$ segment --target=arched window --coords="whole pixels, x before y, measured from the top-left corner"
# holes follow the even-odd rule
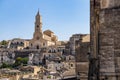
[[[37,28],[39,28],[39,25],[37,25]]]

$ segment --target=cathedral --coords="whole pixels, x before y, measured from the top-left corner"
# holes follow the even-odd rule
[[[39,12],[39,10],[35,18],[35,30],[33,36],[33,37],[30,42],[30,48],[33,49],[38,49],[51,46],[56,45],[57,40],[58,42],[57,36],[54,34],[55,33],[50,30],[44,30],[46,31],[42,32],[42,18]]]
[[[36,17],[35,18],[35,30],[33,36],[33,38],[31,39],[24,39],[16,38],[9,41],[8,48],[20,50],[28,48],[33,49],[38,49],[47,47],[51,46],[55,46],[57,44],[58,40],[57,36],[50,30],[45,30],[43,33],[42,28],[42,19],[40,14],[38,10]]]

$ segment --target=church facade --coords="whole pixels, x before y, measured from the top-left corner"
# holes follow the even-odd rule
[[[57,40],[58,42],[57,36],[54,34],[55,33],[50,30],[44,30],[46,31],[42,32],[42,18],[39,12],[39,10],[35,18],[35,31],[33,35],[33,37],[30,42],[30,48],[33,49],[38,49],[51,46],[56,45]]]

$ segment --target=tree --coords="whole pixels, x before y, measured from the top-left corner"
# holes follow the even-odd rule
[[[0,42],[1,45],[7,45],[8,43],[8,42],[4,40]]]
[[[1,68],[7,68],[9,66],[5,63],[4,62],[1,66]]]
[[[28,60],[28,58],[22,58],[22,62],[23,64],[27,64]]]
[[[26,58],[17,57],[19,58],[16,58],[15,63],[14,62],[13,67],[17,67],[23,64],[24,65],[26,65],[28,61],[28,60],[27,56]]]
[[[15,63],[14,62],[13,67],[16,67],[21,65],[22,58],[21,57],[17,57],[19,58],[16,58]]]
[[[2,63],[1,67],[0,68],[12,68],[12,65],[6,63]]]

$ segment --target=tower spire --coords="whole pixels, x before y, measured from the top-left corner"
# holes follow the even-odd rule
[[[39,8],[36,16],[35,19],[35,30],[38,31],[42,32],[42,20],[39,12]]]
[[[39,9],[38,7],[38,11],[39,13]]]
[[[41,15],[39,13],[39,7],[38,10],[37,15]]]

